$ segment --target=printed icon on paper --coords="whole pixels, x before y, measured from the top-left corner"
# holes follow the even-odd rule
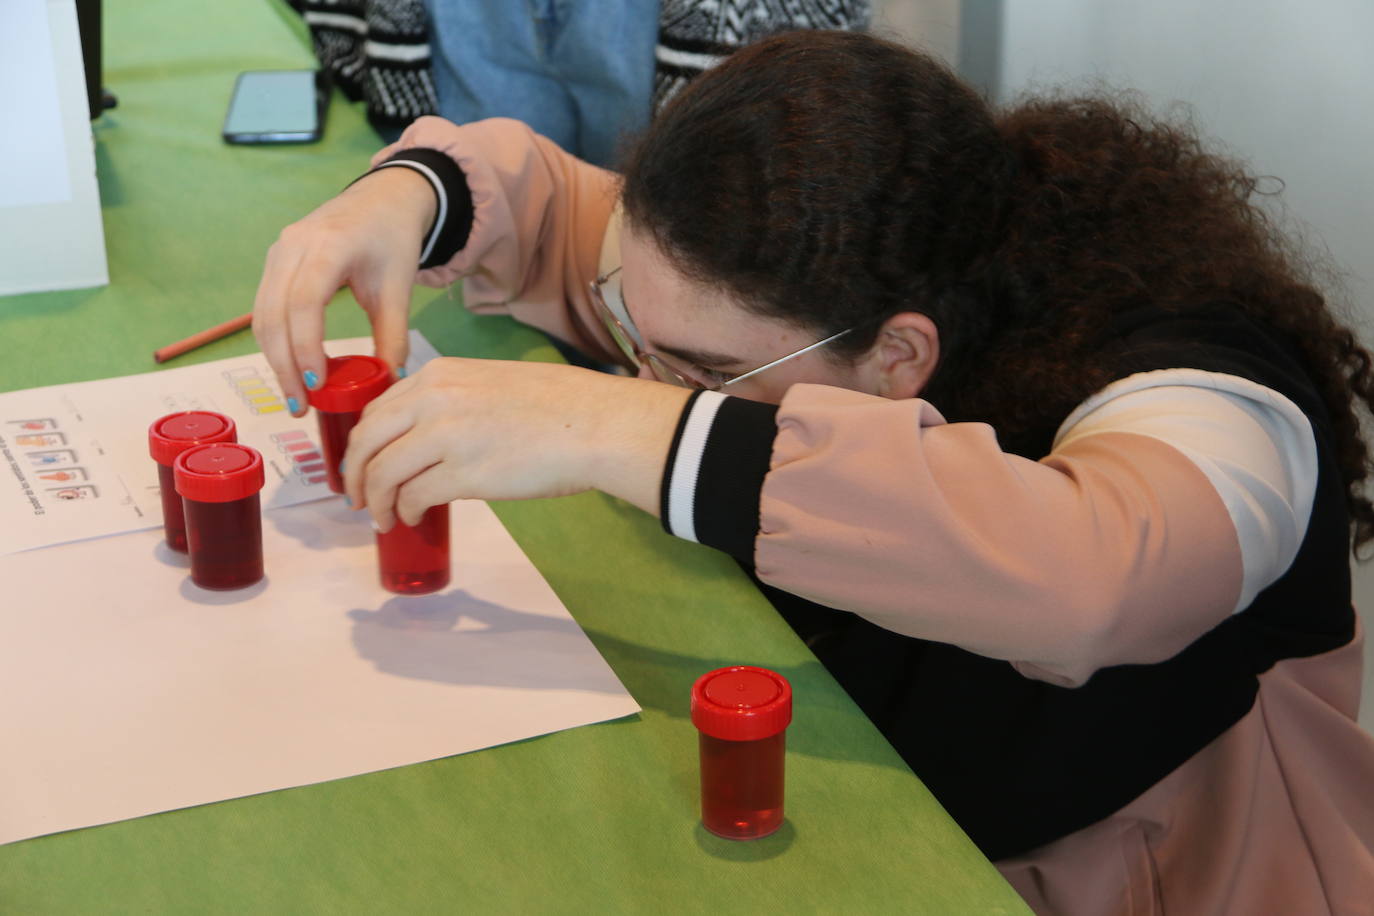
[[[243,367],[223,372],[224,376],[239,397],[252,413],[262,415],[286,411],[286,407],[275,387],[264,378],[260,370],[252,367]]]
[[[38,479],[57,484],[64,484],[89,480],[89,473],[83,467],[68,467],[57,470],[52,470],[40,472],[35,475]]]
[[[310,440],[308,433],[300,429],[272,435],[272,439],[291,462],[294,474],[305,484],[312,485],[326,482],[325,466],[320,448]]]
[[[7,425],[11,426],[23,431],[35,431],[54,430],[58,428],[55,420],[51,418],[39,418],[37,419],[24,419],[7,421]]]
[[[98,498],[98,491],[95,486],[87,484],[75,486],[53,488],[49,488],[48,492],[58,499],[67,501]]]
[[[56,449],[27,452],[26,456],[32,466],[41,469],[52,467],[62,467],[76,465],[76,456],[74,451],[70,449]]]
[[[30,433],[18,436],[14,439],[18,446],[29,447],[50,448],[67,444],[65,435],[59,432],[49,433]]]

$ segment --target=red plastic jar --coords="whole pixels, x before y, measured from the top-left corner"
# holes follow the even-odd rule
[[[695,682],[691,695],[691,720],[699,731],[702,823],[709,832],[730,839],[757,839],[774,833],[783,822],[785,731],[792,717],[792,691],[787,679],[770,670],[751,666],[733,666],[710,671]]]
[[[398,522],[386,533],[377,532],[377,541],[381,584],[387,590],[398,594],[417,595],[435,592],[445,587],[450,580],[450,543],[449,504],[429,507],[416,526],[407,526]]]
[[[200,587],[215,590],[231,590],[251,585],[263,579],[262,531],[259,494],[264,484],[264,465],[260,454],[249,446],[233,443],[218,443],[193,447],[181,453],[174,464],[175,487],[184,501],[192,581]]]
[[[349,434],[358,421],[365,406],[389,387],[392,382],[391,367],[381,359],[373,356],[353,355],[327,359],[326,379],[320,387],[308,392],[308,403],[317,410],[321,442],[325,460],[328,487],[335,493],[344,493],[339,467],[347,448]]]
[[[176,490],[173,469],[174,462],[180,453],[196,445],[220,442],[236,442],[236,428],[232,419],[217,412],[195,410],[169,414],[153,422],[149,429],[149,446],[151,457],[157,462],[166,542],[172,550],[187,552],[186,529],[182,499]]]

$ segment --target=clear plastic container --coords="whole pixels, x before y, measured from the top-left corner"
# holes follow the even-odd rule
[[[416,526],[407,526],[398,522],[389,532],[376,534],[381,584],[387,590],[398,594],[417,595],[435,592],[445,587],[450,581],[450,547],[449,504],[429,507]]]
[[[774,833],[784,821],[785,731],[792,718],[791,684],[775,671],[751,666],[733,666],[706,673],[694,684],[691,696],[691,718],[699,733],[702,825],[713,834],[730,839],[757,839]]]
[[[264,574],[260,494],[265,478],[262,456],[250,446],[233,443],[218,443],[193,447],[181,453],[174,464],[175,486],[184,503],[192,582],[205,589],[228,590],[250,586],[261,580]]]
[[[349,434],[360,419],[363,410],[369,402],[386,390],[392,382],[391,369],[385,361],[373,356],[352,355],[330,358],[327,363],[325,380],[320,387],[308,392],[308,401],[317,412],[328,486],[335,494],[344,492],[339,466],[347,449]]]
[[[218,442],[236,442],[236,428],[232,419],[217,412],[196,410],[178,412],[164,416],[153,422],[149,429],[149,446],[151,457],[157,463],[166,543],[173,550],[187,552],[186,530],[183,502],[175,487],[173,466],[178,454],[194,446]]]

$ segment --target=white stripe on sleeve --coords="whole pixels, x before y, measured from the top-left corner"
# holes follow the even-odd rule
[[[727,396],[718,392],[704,391],[695,399],[684,425],[670,474],[667,521],[670,532],[678,537],[697,542],[694,520],[695,493],[701,461],[715,416]]]
[[[429,257],[444,226],[447,215],[447,197],[443,182],[431,168],[415,160],[393,160],[379,164],[378,169],[393,166],[406,167],[419,173],[431,183],[436,194],[438,206],[435,221],[420,254],[418,263],[423,264]]]

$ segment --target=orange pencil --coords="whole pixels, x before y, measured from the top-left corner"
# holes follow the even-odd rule
[[[248,313],[227,321],[172,344],[156,350],[153,355],[156,362],[161,363],[199,347],[246,328],[251,324],[252,314]]]

